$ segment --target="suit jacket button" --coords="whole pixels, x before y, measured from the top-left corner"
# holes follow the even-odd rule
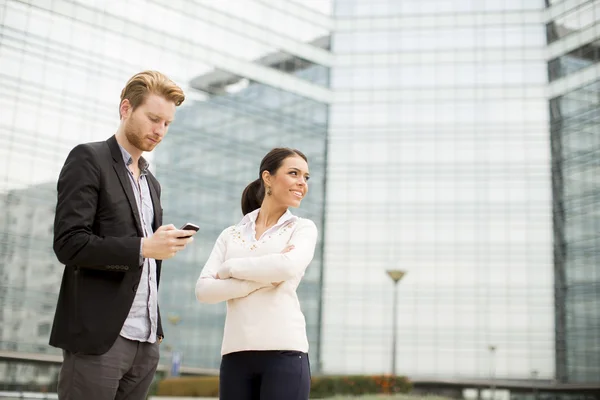
[[[132,289],[133,289],[133,292],[136,292],[138,287],[138,284],[135,284]]]

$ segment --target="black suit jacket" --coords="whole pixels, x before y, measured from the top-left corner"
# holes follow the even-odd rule
[[[92,354],[102,354],[108,351],[119,335],[132,305],[143,267],[140,263],[140,246],[143,233],[134,194],[119,146],[114,136],[106,141],[78,145],[69,154],[61,171],[57,184],[58,195],[54,225],[54,251],[59,261],[65,265],[55,316],[50,338],[50,345],[75,353]],[[147,176],[154,210],[153,228],[157,229],[162,223],[162,209],[160,203],[160,184],[150,172]],[[157,336],[164,336],[159,311]],[[157,285],[160,281],[161,261],[157,260]]]

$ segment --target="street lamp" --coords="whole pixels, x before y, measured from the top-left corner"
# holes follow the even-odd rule
[[[533,392],[533,396],[534,400],[537,400],[538,398],[537,382],[536,381],[538,377],[539,371],[534,369],[534,370],[531,371],[532,382]]]
[[[489,344],[488,349],[490,352],[490,384],[491,400],[494,400],[495,396],[495,352],[497,348],[495,345],[490,345]]]
[[[171,353],[171,368],[169,372],[169,376],[179,376],[179,372],[181,363],[181,355],[180,351],[176,350],[176,347],[179,347],[179,343],[178,339],[179,333],[177,329],[174,329],[174,335],[173,346],[170,347]],[[167,317],[168,321],[175,327],[181,322],[181,317],[176,314],[169,314]]]
[[[389,277],[393,280],[394,285],[393,308],[393,326],[392,355],[391,368],[392,376],[396,376],[396,348],[397,326],[397,300],[398,282],[405,276],[406,272],[401,270],[387,270],[386,272]]]

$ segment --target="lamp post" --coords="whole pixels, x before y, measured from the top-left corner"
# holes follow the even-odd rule
[[[490,396],[491,400],[494,400],[495,396],[495,352],[497,348],[495,345],[490,345],[489,344],[488,349],[490,352],[490,381],[491,379],[490,385],[491,383],[490,392],[491,392]]]
[[[393,307],[393,324],[392,353],[391,370],[392,376],[396,376],[396,352],[397,324],[397,302],[398,282],[405,276],[406,272],[401,270],[387,270],[386,273],[392,280],[394,284]]]
[[[169,372],[169,376],[179,376],[179,372],[181,364],[181,353],[175,349],[179,346],[178,339],[179,334],[176,332],[174,334],[175,337],[174,344],[171,348],[171,367]],[[181,322],[181,316],[174,314],[169,314],[167,318],[170,323],[175,327]],[[174,331],[177,331],[175,328]]]
[[[539,371],[538,371],[534,369],[534,370],[531,371],[532,382],[533,392],[533,396],[534,400],[537,400],[538,398],[537,382],[536,381],[538,377]]]

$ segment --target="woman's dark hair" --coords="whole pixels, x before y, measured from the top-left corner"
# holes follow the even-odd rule
[[[281,166],[285,159],[292,156],[299,156],[308,162],[307,157],[301,152],[299,150],[287,148],[274,148],[262,159],[259,171],[259,178],[249,184],[244,190],[242,195],[241,204],[242,212],[245,215],[261,207],[265,194],[265,189],[262,174],[264,171],[268,171],[273,176]]]

